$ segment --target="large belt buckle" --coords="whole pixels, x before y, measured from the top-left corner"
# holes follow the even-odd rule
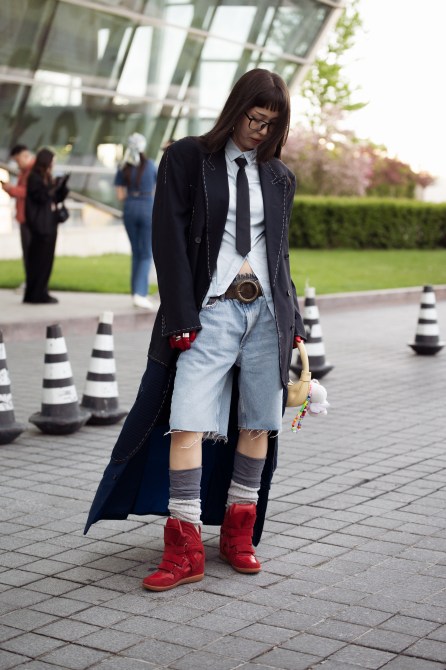
[[[235,287],[237,297],[241,302],[246,303],[250,303],[256,300],[260,293],[260,289],[259,284],[255,281],[250,279],[246,279],[239,282]],[[243,291],[244,287],[246,288],[248,287],[249,292],[252,292],[251,295],[244,295],[242,291]]]

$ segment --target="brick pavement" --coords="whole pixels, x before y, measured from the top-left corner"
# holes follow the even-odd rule
[[[218,529],[207,526],[204,530],[207,554],[206,579],[163,594],[143,592],[139,582],[161,557],[163,519],[134,517],[122,522],[99,522],[85,538],[82,533],[88,508],[119,427],[86,427],[72,435],[59,438],[41,435],[32,426],[12,444],[0,447],[0,668],[134,670],[196,670],[339,669],[437,670],[446,668],[446,471],[444,400],[446,387],[446,352],[432,358],[416,357],[405,344],[414,337],[418,308],[412,305],[320,312],[327,357],[336,366],[324,381],[332,407],[327,417],[307,417],[298,436],[288,431],[293,412],[287,409],[281,441],[280,462],[274,480],[264,535],[257,553],[263,564],[262,572],[254,576],[237,574],[218,559]],[[44,340],[38,339],[6,344],[17,420],[22,421],[39,408]],[[144,363],[149,336],[145,332],[114,333],[121,405],[130,407]],[[65,335],[79,394],[82,390],[94,335]],[[439,302],[438,309],[443,337],[446,329],[446,302]]]

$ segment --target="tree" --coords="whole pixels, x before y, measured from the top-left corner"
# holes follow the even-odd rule
[[[310,107],[308,119],[312,127],[323,127],[334,110],[342,113],[359,109],[365,106],[365,102],[353,102],[353,98],[360,87],[353,88],[351,84],[343,74],[344,58],[346,53],[351,49],[355,42],[357,32],[362,27],[362,21],[358,9],[358,0],[353,0],[343,11],[329,40],[321,55],[317,57],[308,74],[301,88],[301,94],[309,103]]]

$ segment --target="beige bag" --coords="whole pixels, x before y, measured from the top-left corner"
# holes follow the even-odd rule
[[[288,386],[288,396],[286,406],[289,407],[298,407],[302,405],[307,398],[309,392],[311,379],[311,373],[309,369],[309,361],[305,346],[303,342],[298,342],[297,346],[299,351],[302,367],[299,381],[295,382],[289,381]]]

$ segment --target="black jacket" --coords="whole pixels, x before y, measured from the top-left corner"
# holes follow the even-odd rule
[[[207,153],[198,139],[190,137],[176,142],[165,152],[159,168],[153,215],[153,252],[157,273],[161,304],[155,323],[148,357],[169,366],[174,356],[168,342],[170,335],[200,329],[199,311],[210,284],[216,265],[226,221],[229,203],[229,189],[224,149],[214,154]],[[269,276],[275,309],[279,340],[282,385],[287,386],[294,335],[306,337],[294,286],[290,275],[288,237],[288,229],[295,189],[295,177],[280,160],[275,158],[258,166],[264,203],[265,229]]]
[[[68,194],[68,190],[65,184],[60,184],[57,182],[46,184],[40,174],[34,171],[31,171],[28,178],[27,185],[25,207],[25,219],[31,231],[42,235],[46,235],[54,233],[57,226],[54,213],[54,204],[58,202],[62,202]]]

